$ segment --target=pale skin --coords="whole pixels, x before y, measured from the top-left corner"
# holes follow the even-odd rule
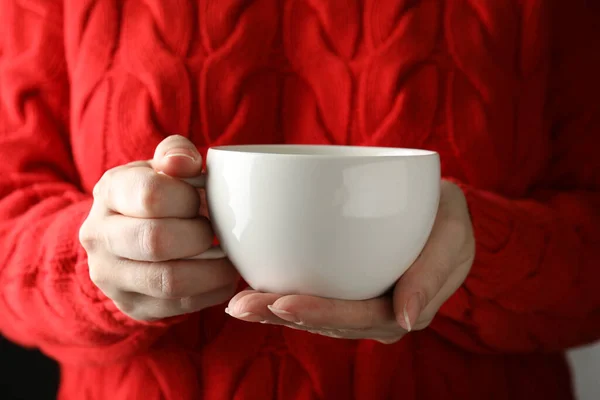
[[[201,156],[190,142],[181,136],[171,136],[158,145],[153,160],[135,162],[109,170],[99,181],[93,190],[94,200],[90,214],[80,229],[80,241],[87,253],[91,280],[111,299],[121,311],[136,320],[150,321],[198,311],[226,302],[235,292],[239,279],[237,272],[226,258],[207,260],[191,260],[187,259],[210,250],[213,238],[213,231],[207,218],[200,216],[201,201],[198,190],[182,180],[200,175],[202,164]]]
[[[239,293],[230,301],[226,311],[232,316],[246,321],[276,324],[336,338],[357,339],[372,339],[386,344],[395,343],[411,330],[422,330],[428,326],[441,306],[463,283],[470,270],[475,255],[475,243],[469,214],[465,198],[461,188],[444,180],[441,185],[441,199],[436,220],[430,238],[418,259],[398,281],[391,294],[367,301],[345,301],[298,295],[280,295],[246,290]]]
[[[440,206],[431,236],[418,259],[397,282],[392,293],[375,299],[363,301],[345,301],[298,295],[282,295],[245,290],[232,297],[240,278],[228,259],[188,260],[211,249],[213,233],[209,220],[199,214],[201,203],[199,192],[183,180],[201,176],[201,158],[193,144],[181,136],[170,136],[159,145],[152,160],[135,162],[108,171],[94,188],[94,205],[80,232],[80,241],[87,252],[91,279],[124,313],[137,320],[154,320],[194,312],[229,301],[226,312],[233,317],[246,321],[281,325],[331,337],[353,339],[372,339],[384,343],[393,343],[401,339],[408,331],[426,329],[444,302],[461,286],[470,270],[475,255],[475,243],[466,200],[461,189],[451,182],[442,181]]]

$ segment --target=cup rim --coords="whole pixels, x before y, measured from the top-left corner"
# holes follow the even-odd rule
[[[269,144],[265,145],[257,144],[251,144],[249,145],[229,145],[217,146],[209,148],[209,152],[235,153],[250,155],[269,157],[283,157],[322,158],[336,159],[359,158],[381,158],[398,157],[402,158],[425,157],[437,157],[438,153],[434,151],[425,149],[367,146],[335,145],[307,145],[285,144]]]

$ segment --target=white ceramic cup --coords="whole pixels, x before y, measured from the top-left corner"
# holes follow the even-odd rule
[[[208,151],[206,189],[209,213],[222,248],[248,284],[256,290],[284,294],[303,294],[350,300],[362,300],[379,296],[387,291],[418,257],[428,239],[438,208],[440,184],[440,164],[438,154],[432,151],[409,149],[340,146],[260,145],[214,147]]]

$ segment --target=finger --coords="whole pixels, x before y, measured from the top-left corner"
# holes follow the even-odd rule
[[[122,301],[115,301],[115,305],[124,313],[134,319],[142,321],[149,321],[167,318],[199,311],[216,305],[225,303],[232,296],[235,291],[235,285],[229,285],[204,294],[195,296],[175,299],[159,299],[152,297],[139,294],[128,294],[127,298]]]
[[[105,206],[112,212],[136,218],[192,218],[198,215],[200,200],[197,190],[188,184],[163,174],[158,174],[146,165],[137,163],[133,165],[115,169],[106,173],[95,188],[94,195],[96,199],[100,198]]]
[[[377,341],[384,344],[389,344],[394,343],[401,339],[406,333],[406,331],[396,325],[394,328],[360,329],[344,328],[331,328],[313,327],[284,321],[280,322],[260,321],[276,325],[283,326],[296,330],[299,330],[307,332],[337,339],[362,340],[367,339]]]
[[[170,176],[180,178],[192,178],[200,175],[202,168],[202,158],[193,143],[184,137],[179,135],[174,135],[166,138],[157,146],[153,159],[151,163],[155,171],[164,173]]]
[[[230,301],[225,312],[235,318],[251,322],[262,322],[264,321],[272,323],[286,323],[286,321],[281,319],[274,315],[269,311],[268,306],[274,303],[281,295],[270,293],[264,293],[253,290],[245,290],[235,295]]]
[[[394,290],[394,306],[398,323],[406,330],[410,331],[422,312],[437,295],[444,286],[453,272],[457,267],[456,261],[466,237],[466,230],[458,219],[448,218],[447,213],[440,209],[430,237],[423,251],[419,257],[400,279]]]
[[[163,218],[159,219],[143,219],[131,218],[120,215],[107,216],[108,222],[103,225],[105,232],[99,232],[102,236],[109,252],[119,257],[139,261],[149,261],[153,262],[189,258],[199,255],[211,248],[214,235],[209,221],[203,217],[192,219]]]
[[[159,299],[179,299],[197,296],[227,286],[236,284],[239,277],[237,272],[227,259],[202,261],[190,260],[180,260],[168,262],[147,263],[121,259],[104,268],[90,268],[90,278],[109,298],[119,299],[119,293],[136,293]]]
[[[338,339],[362,340],[367,339],[374,340],[384,344],[389,344],[394,343],[401,339],[407,332],[398,326],[396,329],[385,328],[379,329],[355,329],[333,328],[325,329],[327,328],[311,328],[307,327],[305,330],[311,333]]]
[[[444,285],[438,292],[436,296],[427,304],[414,324],[413,329],[423,329],[429,325],[441,307],[456,291],[462,284],[469,272],[470,266],[466,264],[462,264],[457,268],[455,268]]]
[[[271,312],[269,305],[285,302],[285,298],[294,296],[285,296],[269,293],[263,293],[252,290],[246,290],[239,293],[230,300],[226,312],[236,318],[250,322],[264,322],[277,325],[285,326],[292,329],[306,331],[312,333],[335,338],[354,339],[373,339],[385,343],[392,343],[400,339],[406,333],[395,323],[391,302],[387,300],[386,322],[378,324],[371,328],[367,327],[368,323],[340,324],[334,319],[332,324],[330,319],[325,322],[323,318],[318,320],[307,317],[307,322],[299,321],[286,314],[282,318]],[[297,315],[305,315],[302,311]]]
[[[351,301],[330,299],[300,295],[292,295],[279,298],[267,308],[276,316],[286,321],[313,327],[320,327],[330,329],[346,329],[359,330],[387,328],[397,326],[394,315],[391,298],[383,297],[361,301]]]

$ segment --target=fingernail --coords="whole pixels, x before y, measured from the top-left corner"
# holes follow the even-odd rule
[[[404,324],[403,328],[409,332],[412,330],[412,326],[418,319],[422,309],[422,304],[421,297],[418,293],[412,295],[407,301],[404,306],[403,311],[403,320]]]
[[[240,313],[242,314],[237,314],[233,312],[228,308],[225,308],[225,313],[226,313],[232,317],[243,320],[249,322],[260,322],[264,321],[264,318],[256,314],[250,312]]]
[[[287,311],[276,308],[271,305],[268,305],[267,308],[274,314],[280,318],[285,320],[291,322],[298,324],[302,324],[302,321],[299,319],[293,314]]]
[[[405,326],[404,328],[405,328],[409,333],[412,329],[410,321],[410,318],[407,311],[407,304],[406,302],[403,310],[403,314]]]
[[[195,150],[187,148],[175,148],[167,151],[164,155],[165,158],[178,157],[184,157],[189,159],[195,162],[197,159],[198,154]]]

